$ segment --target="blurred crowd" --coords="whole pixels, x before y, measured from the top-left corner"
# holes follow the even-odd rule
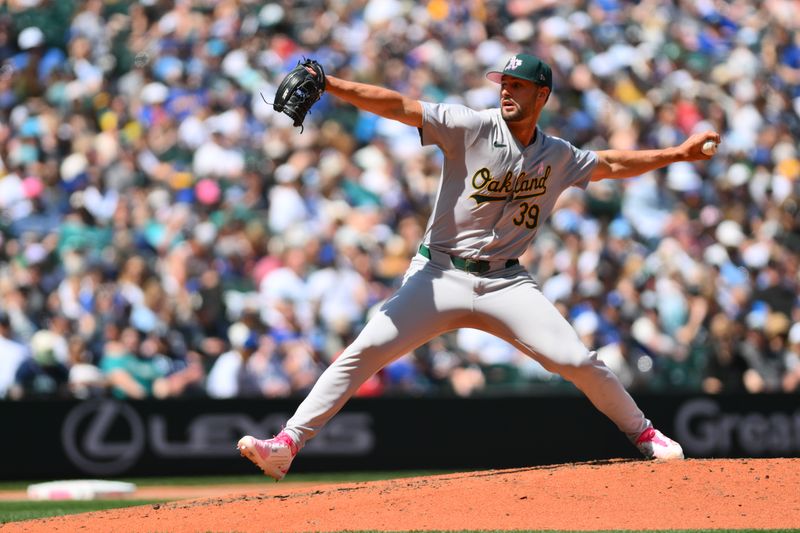
[[[249,0],[7,0],[0,10],[0,398],[73,397],[278,397],[302,394],[358,332],[375,308],[396,289],[420,241],[438,184],[441,153],[420,146],[417,130],[355,109],[327,95],[312,109],[302,133],[268,105],[282,76],[304,57],[314,57],[337,76],[385,86],[422,100],[461,103],[477,109],[497,106],[498,88],[483,76],[518,51],[538,54],[554,69],[554,90],[539,126],[586,149],[636,149],[674,146],[695,131],[717,130],[724,139],[712,161],[678,164],[636,178],[565,191],[557,211],[521,260],[578,332],[632,391],[797,392],[800,388],[800,153],[800,21],[792,0],[564,0],[287,0],[266,3]],[[390,365],[362,386],[359,395],[535,393],[561,388],[564,383],[502,341],[476,330],[459,330],[433,340]]]

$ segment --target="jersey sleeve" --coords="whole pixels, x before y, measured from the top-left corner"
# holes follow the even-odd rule
[[[562,141],[570,152],[569,155],[569,161],[566,175],[571,177],[570,183],[566,186],[574,186],[586,189],[590,181],[591,175],[598,161],[598,155],[593,151],[580,149],[565,141]]]
[[[423,146],[437,145],[447,154],[462,152],[473,143],[482,126],[484,120],[479,113],[463,105],[421,102],[423,110],[423,124],[420,130],[421,141]]]

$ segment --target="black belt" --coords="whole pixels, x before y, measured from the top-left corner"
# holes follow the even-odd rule
[[[491,261],[466,259],[456,256],[450,256],[449,254],[445,254],[449,257],[453,266],[458,269],[469,273],[478,274],[482,274],[488,272],[491,268]],[[419,248],[419,253],[426,258],[431,259],[430,248],[423,244],[421,244]],[[516,259],[512,259],[505,262],[505,268],[508,268],[519,265],[519,261]]]

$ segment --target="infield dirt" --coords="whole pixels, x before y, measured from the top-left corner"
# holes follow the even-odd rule
[[[197,532],[215,531],[272,532],[379,530],[385,531],[482,529],[487,530],[538,529],[572,530],[739,529],[800,528],[800,458],[788,459],[697,459],[664,463],[628,460],[545,466],[365,482],[313,486],[266,482],[261,489],[231,487],[228,495],[0,525],[0,532],[140,532],[144,531]]]

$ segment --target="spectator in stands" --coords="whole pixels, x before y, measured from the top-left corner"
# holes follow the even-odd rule
[[[46,330],[40,330],[33,335],[30,342],[31,348],[31,357],[25,359],[17,369],[15,380],[20,398],[28,399],[32,398],[51,397],[60,398],[67,397],[69,390],[67,386],[69,371],[66,365],[60,362],[56,354],[58,341],[63,340],[53,332]]]
[[[208,375],[206,386],[208,394],[211,398],[258,397],[271,397],[287,395],[291,390],[290,378],[285,374],[275,353],[274,343],[267,336],[263,337],[239,321],[229,327],[228,336],[231,349],[218,357]]]
[[[68,355],[69,367],[68,386],[73,396],[79,399],[85,399],[103,396],[106,392],[107,383],[101,370],[92,363],[92,355],[85,340],[79,335],[73,335],[68,340]]]
[[[112,394],[117,398],[143,399],[158,394],[168,371],[168,364],[163,357],[156,357],[151,353],[146,355],[142,349],[141,342],[141,334],[132,327],[125,327],[119,332],[119,339],[111,340],[106,343],[100,367],[112,389]]]
[[[786,371],[782,380],[782,388],[784,392],[791,393],[795,392],[800,389],[800,322],[796,322],[790,329],[787,338],[788,347],[783,355]]]
[[[14,340],[12,332],[10,319],[6,313],[0,310],[0,399],[16,399],[20,397],[21,393],[16,382],[18,369],[30,358],[29,352],[25,345]]]

